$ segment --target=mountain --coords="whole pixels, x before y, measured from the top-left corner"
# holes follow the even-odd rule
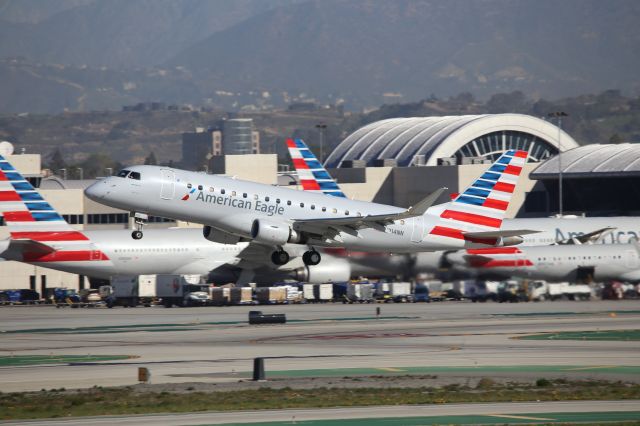
[[[0,113],[79,111],[95,109],[119,109],[122,105],[148,101],[197,104],[236,110],[253,110],[299,102],[342,103],[350,110],[374,107],[384,103],[411,102],[431,96],[445,97],[467,91],[482,99],[499,92],[521,91],[529,96],[553,99],[616,88],[626,93],[640,93],[640,24],[640,1],[634,0],[341,0],[0,0]]]
[[[396,0],[392,2],[363,0],[315,0],[269,11],[246,20],[224,31],[214,34],[184,51],[168,62],[170,66],[184,65],[197,78],[231,88],[251,87],[296,88],[317,93],[336,92],[351,94],[398,92],[410,100],[430,93],[449,94],[466,90],[481,94],[518,89],[534,94],[562,96],[605,88],[640,89],[636,71],[640,66],[640,2],[633,0],[615,0],[604,2],[597,0]]]
[[[37,62],[95,67],[124,68],[150,67],[162,63],[198,41],[214,33],[230,27],[254,15],[284,4],[290,4],[296,0],[131,0],[92,1],[88,0],[58,0],[54,1],[30,0],[0,0],[0,57],[19,56]]]

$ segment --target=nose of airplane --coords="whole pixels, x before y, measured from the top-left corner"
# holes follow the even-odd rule
[[[99,202],[103,201],[110,192],[111,186],[108,181],[110,180],[107,178],[96,182],[88,187],[84,190],[84,194],[90,199],[94,201]]]

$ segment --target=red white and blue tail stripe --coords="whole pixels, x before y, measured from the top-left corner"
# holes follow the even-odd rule
[[[518,180],[528,155],[526,151],[508,150],[493,165],[461,193],[456,195],[451,202],[430,208],[428,213],[440,216],[440,223],[432,229],[431,234],[446,237],[464,239],[472,242],[491,243],[487,241],[474,241],[474,239],[465,237],[463,232],[473,232],[494,231],[500,229]]]
[[[105,254],[93,248],[93,244],[85,234],[71,227],[58,213],[40,194],[4,157],[0,156],[0,210],[10,234],[10,239],[17,241],[29,241],[48,246],[51,250],[27,250],[22,252],[24,262],[92,261],[109,260]]]
[[[346,197],[340,189],[335,181],[329,174],[324,167],[301,139],[287,139],[287,146],[304,191],[319,192],[329,195],[340,197]]]
[[[475,268],[487,269],[492,268],[518,268],[535,266],[523,251],[516,247],[497,247],[495,248],[489,248],[469,249],[465,250],[467,254],[465,256],[468,266]]]

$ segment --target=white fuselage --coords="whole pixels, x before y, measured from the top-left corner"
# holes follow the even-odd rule
[[[518,277],[555,282],[562,281],[569,281],[573,282],[586,279],[601,281],[619,280],[624,281],[640,281],[640,255],[636,244],[586,244],[584,245],[566,245],[527,247],[521,246],[516,248],[510,253],[495,253],[483,254],[481,250],[460,251],[447,255],[447,260],[460,270],[498,275],[506,277]]]
[[[85,190],[85,194],[93,200],[113,207],[207,225],[244,238],[250,237],[254,221],[258,219],[295,228],[296,221],[347,218],[400,214],[406,210],[391,206],[336,197],[233,179],[228,177],[150,166],[134,166],[127,169],[139,173],[141,179],[137,180],[113,176],[98,182]],[[310,245],[329,247],[343,247],[356,250],[404,253],[479,246],[468,241],[429,234],[440,218],[427,214],[395,221],[385,226],[366,227],[357,231],[338,226],[334,228],[336,235],[325,239],[315,238],[304,242]],[[326,222],[318,229],[318,234],[323,234],[327,229]]]

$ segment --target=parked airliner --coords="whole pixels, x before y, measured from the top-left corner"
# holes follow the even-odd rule
[[[507,277],[518,277],[556,282],[561,281],[581,282],[615,280],[636,282],[640,280],[640,253],[637,243],[629,244],[588,244],[527,247],[506,247],[462,250],[445,254],[447,260],[455,269],[464,271],[472,275],[480,274]]]
[[[500,227],[528,154],[524,151],[509,150],[505,153],[481,176],[472,185],[450,202],[439,205],[433,205],[443,192],[443,188],[408,209],[277,187],[225,177],[155,166],[134,166],[124,169],[116,176],[105,178],[86,189],[85,194],[91,199],[100,203],[134,212],[138,220],[138,230],[133,232],[134,239],[142,238],[142,225],[148,214],[200,223],[207,226],[212,240],[224,243],[248,241],[252,244],[270,247],[273,252],[270,259],[277,265],[285,265],[291,256],[284,247],[287,243],[306,244],[311,248],[303,254],[303,262],[308,265],[319,264],[321,257],[314,247],[340,247],[365,251],[382,251],[402,253],[458,248],[514,245],[522,241],[521,235],[535,231],[527,230],[502,231]]]
[[[356,266],[352,268],[346,259],[341,259],[328,255],[325,267],[305,267],[301,262],[292,262],[285,268],[275,268],[270,259],[270,250],[244,242],[232,245],[213,242],[203,237],[203,230],[182,228],[149,230],[144,240],[131,241],[128,230],[107,230],[81,231],[74,229],[6,159],[0,156],[0,211],[10,234],[8,239],[0,240],[0,257],[72,273],[106,279],[116,275],[164,274],[195,274],[209,276],[209,281],[220,282],[237,281],[242,284],[249,282],[255,275],[280,279],[293,275],[314,282],[325,282],[330,279],[327,267],[334,267],[336,278],[348,280],[352,270],[356,273],[367,270]],[[306,246],[287,245],[287,250],[302,253],[306,250]]]
[[[465,276],[514,276],[545,277],[540,279],[566,277],[572,274],[583,280],[588,276],[602,279],[613,276],[630,278],[635,272],[637,255],[636,246],[623,243],[637,242],[640,234],[640,217],[592,217],[564,216],[559,217],[524,219],[504,219],[502,229],[535,229],[540,232],[523,236],[524,240],[518,247],[477,249],[466,251],[445,251],[416,253],[407,259],[400,259],[400,255],[390,260],[379,255],[368,259],[365,253],[349,254],[351,260],[358,259],[359,264],[379,265],[389,263],[384,269],[402,275],[403,270],[409,278],[423,272],[438,273],[455,263],[455,271]],[[301,139],[288,139],[287,146],[304,191],[314,191],[345,198],[337,183]],[[540,251],[544,254],[535,266],[522,260],[523,252],[529,253],[530,249],[532,253]],[[593,249],[586,244],[604,243],[613,252],[605,256],[594,252],[608,249]],[[482,261],[476,256],[482,251],[490,261]],[[567,244],[575,248],[575,254],[570,256],[571,250]],[[539,248],[528,248],[528,246],[547,246]],[[469,252],[475,252],[476,257],[470,257]],[[506,254],[511,254],[512,259],[505,259]],[[609,259],[611,264],[606,264]]]

